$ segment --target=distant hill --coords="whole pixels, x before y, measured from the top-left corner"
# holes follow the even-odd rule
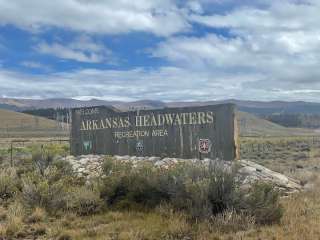
[[[240,136],[289,136],[312,135],[317,135],[317,133],[313,130],[309,129],[293,128],[288,128],[257,117],[251,114],[243,112],[237,112],[238,125],[240,130]]]
[[[20,111],[20,108],[14,105],[4,104],[0,104],[0,109],[2,109],[14,111]]]
[[[262,102],[264,101],[246,101],[230,99],[230,100],[217,101],[197,102],[175,102],[167,103],[167,106],[173,107],[178,106],[195,105],[193,106],[204,105],[216,104],[227,103],[232,103],[236,105],[239,111],[251,113],[257,115],[266,115],[278,113],[299,113],[316,114],[320,114],[320,103],[307,102],[299,101],[294,102],[278,101]]]
[[[167,107],[165,103],[160,101],[146,100],[137,101],[133,102],[111,101],[107,101],[95,99],[93,99],[86,101],[79,100],[73,99],[44,99],[40,100],[36,99],[20,99],[0,98],[0,109],[1,105],[8,106],[8,109],[15,107],[19,111],[23,111],[35,109],[56,108],[67,108],[86,107],[104,105],[110,106],[111,105],[117,108],[122,110],[126,110],[140,108],[150,109]]]
[[[151,109],[167,107],[197,106],[226,103],[233,103],[237,106],[239,111],[248,112],[257,115],[264,115],[284,113],[289,113],[320,114],[320,103],[316,103],[299,101],[294,102],[278,101],[262,102],[264,101],[245,101],[232,99],[220,101],[206,101],[202,102],[198,101],[186,102],[167,102],[148,100],[144,100],[131,102],[115,101],[109,101],[94,99],[84,101],[73,99],[44,99],[40,100],[34,99],[20,99],[0,98],[0,107],[5,106],[8,108],[15,108],[21,111],[30,109],[53,108],[68,108],[103,105],[111,105],[122,110],[128,110],[134,108],[142,108]]]
[[[66,129],[66,125],[55,121],[44,118],[26,114],[0,109],[0,136],[13,136],[15,137],[21,135],[26,136],[24,135],[40,136],[63,135],[67,135]]]

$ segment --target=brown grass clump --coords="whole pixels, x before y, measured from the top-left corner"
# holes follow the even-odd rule
[[[6,227],[2,230],[5,232],[5,236],[10,236],[8,237],[16,236],[22,231],[24,226],[23,221],[23,219],[25,215],[25,210],[20,202],[16,201],[9,205],[7,213],[7,220],[5,226]]]
[[[213,217],[212,221],[208,223],[210,228],[217,232],[225,233],[234,232],[244,231],[249,230],[254,228],[255,224],[255,219],[253,216],[247,215],[243,213],[238,213],[234,210],[232,209],[224,212]]]
[[[41,208],[37,207],[36,207],[32,213],[31,215],[27,216],[25,222],[31,224],[32,224],[44,221],[44,218],[45,220],[47,214],[45,210]]]

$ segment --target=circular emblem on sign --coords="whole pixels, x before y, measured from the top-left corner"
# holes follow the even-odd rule
[[[138,141],[136,144],[136,148],[137,152],[142,152],[144,148],[143,146],[143,142],[142,141]]]
[[[199,152],[202,153],[206,154],[210,152],[211,151],[211,147],[212,145],[210,139],[199,139]]]

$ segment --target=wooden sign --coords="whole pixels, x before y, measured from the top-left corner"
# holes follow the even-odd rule
[[[223,104],[221,105],[215,105],[196,107],[168,108],[153,110],[146,110],[122,112],[114,108],[103,106],[73,109],[72,114],[71,150],[73,155],[92,154],[123,155],[146,156],[172,157],[183,158],[199,158],[200,154],[202,158],[232,160],[237,158],[237,146],[236,142],[237,136],[235,116],[235,108],[233,104]]]

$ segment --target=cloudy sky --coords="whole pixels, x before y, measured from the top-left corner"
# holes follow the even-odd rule
[[[70,97],[80,99],[96,98],[110,100],[123,100],[128,101],[146,99],[169,101],[212,100],[233,98],[251,100],[303,100],[320,102],[320,0],[148,0],[57,0],[53,1],[35,0],[0,0],[0,97],[47,98],[55,98]]]

